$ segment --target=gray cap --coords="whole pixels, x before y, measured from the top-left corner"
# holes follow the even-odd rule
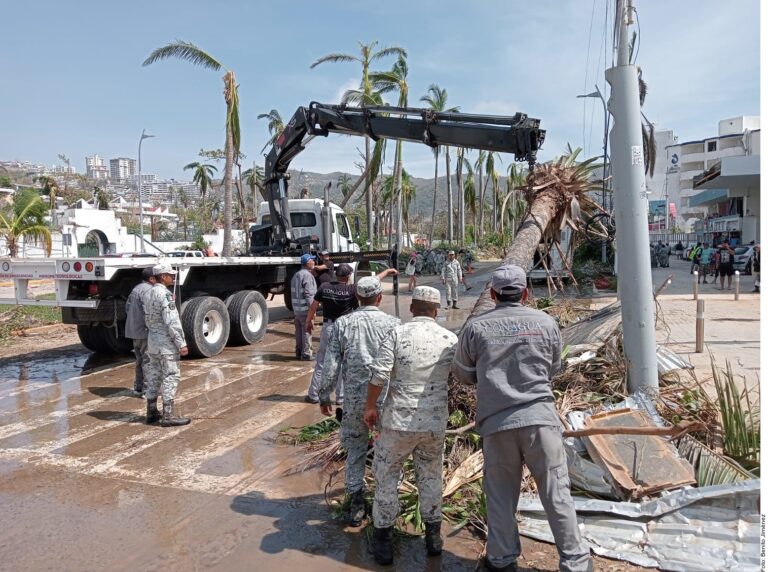
[[[326,249],[323,250],[319,253],[324,256],[325,255],[329,255],[330,253],[330,251]]]
[[[166,264],[158,264],[153,267],[153,274],[156,276],[163,274],[176,275],[177,271],[173,269],[170,265]]]
[[[509,264],[498,267],[491,275],[491,286],[493,290],[500,294],[514,294],[522,292],[527,286],[527,278],[526,273],[520,266]]]
[[[447,253],[450,255],[455,255],[455,251],[453,250],[451,250]]]
[[[154,267],[147,267],[142,270],[141,278],[145,281],[154,276]]]
[[[357,294],[362,298],[369,298],[382,293],[382,286],[380,280],[374,276],[362,277],[357,284],[356,289]]]
[[[343,263],[336,267],[335,271],[336,277],[346,277],[352,274],[353,270],[349,264]]]
[[[412,300],[419,300],[427,302],[432,303],[440,304],[441,300],[441,296],[439,291],[436,288],[428,286],[417,286],[413,292]]]

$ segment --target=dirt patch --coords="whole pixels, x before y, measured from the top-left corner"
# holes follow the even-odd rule
[[[76,326],[60,323],[30,328],[13,334],[2,340],[0,347],[0,359],[23,355],[33,351],[48,350],[80,343]]]

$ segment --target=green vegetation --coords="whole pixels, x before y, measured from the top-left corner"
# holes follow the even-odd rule
[[[26,306],[8,305],[0,304],[0,340],[4,340],[10,338],[14,333],[27,328],[61,322],[61,315],[59,307],[41,306]],[[40,300],[50,300],[55,299],[55,294],[46,294],[36,297]]]
[[[16,193],[12,204],[0,213],[0,236],[5,239],[8,250],[9,256],[14,257],[18,256],[21,237],[28,237],[35,243],[42,243],[47,255],[50,255],[52,246],[51,232],[46,223],[45,218],[47,208],[41,197],[34,190],[24,190]]]

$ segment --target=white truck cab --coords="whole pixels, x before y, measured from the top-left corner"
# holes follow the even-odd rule
[[[309,236],[316,236],[320,241],[321,248],[334,252],[360,252],[359,246],[352,241],[354,237],[346,215],[342,209],[333,203],[328,203],[331,214],[331,244],[324,244],[323,221],[323,201],[319,199],[290,199],[289,204],[289,210],[294,238]],[[270,224],[271,220],[268,204],[265,200],[260,204],[257,219],[259,225]]]

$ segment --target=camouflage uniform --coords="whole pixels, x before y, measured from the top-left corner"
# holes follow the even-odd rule
[[[458,302],[458,286],[463,277],[461,265],[455,257],[453,261],[447,261],[443,267],[442,273],[442,277],[445,281],[446,285],[446,292],[447,304],[456,303]]]
[[[161,284],[155,284],[145,295],[143,299],[146,323],[149,332],[148,337],[148,352],[150,359],[150,370],[151,374],[147,384],[146,395],[148,400],[156,399],[159,387],[162,393],[163,403],[173,401],[180,378],[179,358],[179,351],[186,344],[178,312],[171,292]]]
[[[351,313],[337,318],[327,349],[319,391],[320,404],[330,404],[330,393],[334,388],[341,372],[344,391],[344,411],[341,430],[341,443],[347,455],[345,471],[345,486],[347,493],[351,494],[363,490],[369,431],[363,420],[371,364],[382,341],[401,320],[381,311],[375,306],[362,306]]]
[[[412,321],[397,327],[385,339],[371,368],[371,385],[388,386],[381,417],[381,432],[375,446],[374,471],[376,487],[373,515],[375,528],[386,528],[394,525],[399,511],[397,489],[403,462],[412,454],[419,494],[421,516],[425,523],[441,522],[443,454],[448,413],[448,377],[455,350],[458,336],[438,325],[433,318],[416,316]],[[432,289],[439,302],[439,293]]]
[[[153,287],[149,282],[141,281],[131,292],[126,302],[126,310],[125,337],[133,340],[133,346],[136,359],[134,389],[138,394],[145,390],[145,380],[150,379],[149,366],[150,359],[147,352],[148,342],[148,330],[146,324],[143,297]]]

